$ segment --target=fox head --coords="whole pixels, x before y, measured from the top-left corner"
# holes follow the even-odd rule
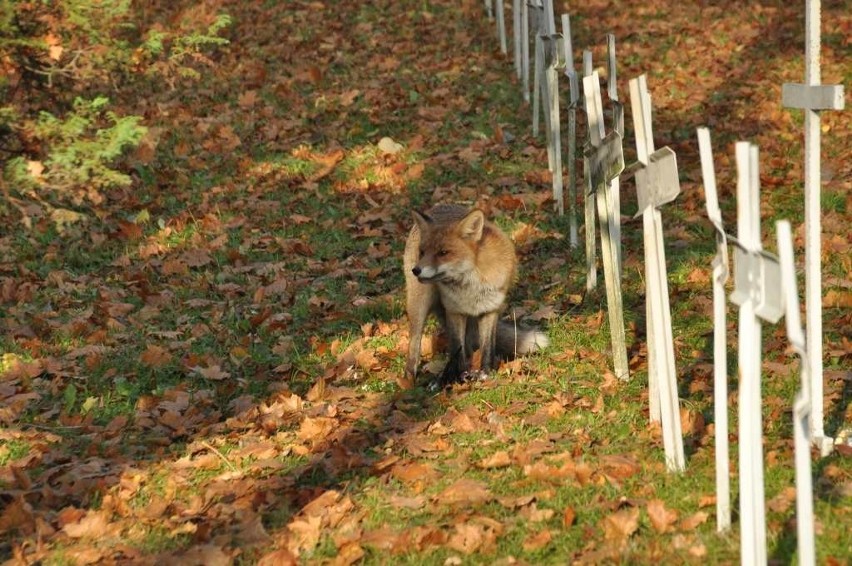
[[[420,234],[418,259],[411,272],[422,283],[448,282],[460,280],[471,273],[476,267],[476,253],[482,239],[485,226],[485,218],[482,211],[474,209],[462,217],[450,218],[442,218],[434,217],[415,211],[414,216]]]

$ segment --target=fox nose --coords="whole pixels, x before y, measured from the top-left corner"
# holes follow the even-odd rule
[[[422,271],[420,267],[418,266],[414,266],[416,267],[412,268],[412,272],[414,276],[419,277]]]

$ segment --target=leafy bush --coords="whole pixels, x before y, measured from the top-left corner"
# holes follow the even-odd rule
[[[92,100],[77,98],[74,102],[72,111],[61,119],[46,111],[41,112],[33,128],[34,135],[47,149],[44,163],[26,160],[22,157],[15,158],[8,164],[7,175],[23,192],[37,190],[42,187],[68,195],[76,206],[87,200],[96,205],[102,201],[101,190],[131,184],[130,176],[110,168],[110,164],[128,147],[136,147],[148,129],[140,125],[141,118],[137,116],[121,117],[105,109],[110,101],[104,97],[98,97]]]
[[[194,62],[210,63],[203,53],[206,48],[223,46],[229,43],[227,39],[220,37],[219,33],[231,25],[231,17],[225,14],[219,14],[206,30],[193,32],[186,35],[171,35],[159,30],[151,30],[140,48],[149,59],[158,59],[152,63],[149,69],[149,73],[160,73],[169,80],[175,75],[195,79],[200,78],[200,74],[196,69],[189,65]]]
[[[102,191],[131,183],[130,177],[121,171],[121,153],[138,145],[145,134],[144,120],[124,104],[124,111],[106,109],[110,102],[103,92],[138,85],[143,91],[165,82],[173,89],[179,80],[200,78],[199,66],[212,64],[205,52],[229,44],[222,34],[231,24],[230,16],[219,14],[188,29],[166,30],[159,27],[141,31],[135,24],[132,0],[0,0],[0,100],[5,101],[0,108],[0,155],[7,162],[0,171],[0,188],[6,200],[18,206],[18,199],[37,200],[49,208],[47,201],[94,206],[103,200]]]

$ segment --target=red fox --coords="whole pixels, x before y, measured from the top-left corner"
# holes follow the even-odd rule
[[[421,340],[425,323],[429,314],[434,313],[444,326],[449,339],[449,360],[440,378],[441,386],[460,380],[470,368],[470,356],[476,349],[481,349],[481,370],[487,372],[495,368],[498,357],[511,357],[517,354],[526,354],[547,346],[547,337],[540,331],[517,329],[513,324],[499,320],[509,290],[515,281],[517,261],[514,246],[510,239],[478,209],[470,210],[460,205],[438,204],[425,213],[414,212],[415,223],[407,238],[403,260],[405,272],[410,338],[405,374],[413,381],[419,364]]]

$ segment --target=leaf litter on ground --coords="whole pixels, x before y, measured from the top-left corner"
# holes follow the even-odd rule
[[[136,112],[142,91],[150,101],[149,135],[128,164],[153,170],[153,183],[136,178],[132,189],[113,194],[93,211],[96,223],[62,208],[26,233],[0,235],[0,321],[5,332],[0,370],[0,535],[0,557],[7,562],[265,564],[382,562],[388,554],[413,562],[599,562],[736,561],[739,535],[717,538],[713,518],[712,427],[706,332],[685,328],[677,359],[688,387],[680,415],[691,443],[688,475],[665,475],[659,429],[649,425],[642,380],[619,384],[608,368],[604,304],[601,295],[583,296],[582,260],[567,250],[564,224],[552,216],[545,145],[528,134],[530,108],[522,104],[510,65],[497,51],[480,2],[387,4],[303,2],[241,6],[231,42],[200,82],[174,90],[139,79],[117,87],[115,105]],[[601,29],[617,34],[622,77],[647,72],[654,91],[660,145],[673,145],[684,165],[697,162],[692,129],[707,122],[721,138],[717,158],[723,195],[732,196],[728,145],[738,139],[756,140],[767,159],[761,181],[775,193],[762,204],[767,218],[798,215],[782,189],[801,186],[800,118],[778,107],[777,85],[801,76],[801,9],[794,5],[625,7],[617,12],[593,1],[576,8],[577,45],[595,46]],[[512,234],[522,258],[521,277],[511,302],[521,320],[547,327],[556,346],[539,358],[506,362],[491,380],[434,394],[419,383],[401,383],[401,361],[407,345],[399,257],[412,210],[436,200],[459,200],[480,206]],[[849,297],[848,218],[850,207],[849,122],[829,113],[824,117],[830,209],[825,212],[827,399],[836,423],[848,423]],[[768,523],[771,540],[790,541],[792,466],[789,415],[794,379],[782,334],[769,332],[767,415]],[[683,305],[706,303],[711,242],[702,243],[700,178],[687,165],[678,212],[665,225],[678,250],[703,249],[703,261],[684,253],[671,258],[685,269],[671,289]],[[840,561],[849,525],[849,453],[833,456],[816,474],[820,559]],[[828,6],[823,54],[825,82],[842,82],[837,75],[851,16]],[[640,281],[626,290],[634,373],[646,371]],[[435,376],[444,362],[437,336],[423,349]],[[637,237],[626,229],[626,269],[636,270]],[[168,3],[154,2],[146,17],[177,21]],[[197,7],[232,9],[231,3],[215,1]],[[792,556],[786,541],[776,551],[782,561]]]

